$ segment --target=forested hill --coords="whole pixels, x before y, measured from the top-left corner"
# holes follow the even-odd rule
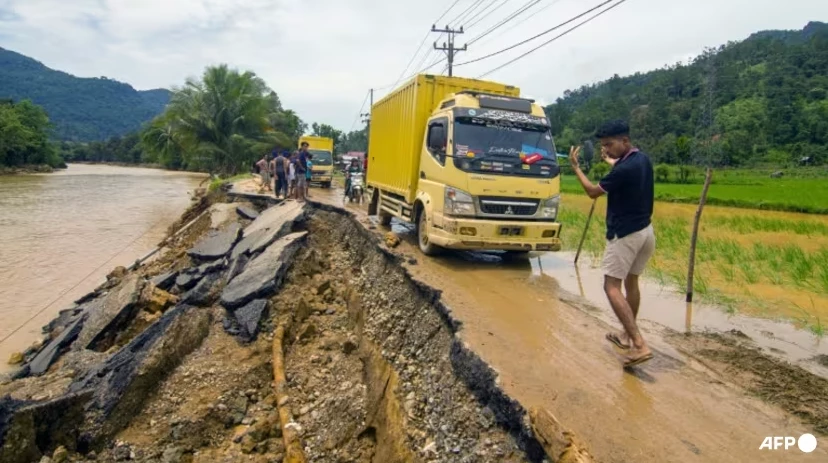
[[[629,120],[636,143],[646,149],[657,162],[682,163],[711,163],[716,165],[793,164],[808,156],[815,163],[828,163],[828,24],[812,21],[800,31],[761,31],[740,42],[732,42],[704,53],[690,62],[667,66],[661,69],[625,77],[614,76],[607,81],[569,91],[546,109],[559,145],[567,147],[587,139],[601,122],[610,118],[621,118]]]
[[[161,113],[169,100],[170,92],[164,89],[144,91],[137,91],[130,85],[106,78],[79,78],[66,73],[48,68],[38,61],[0,47],[0,99],[11,99],[15,101],[29,99],[46,110],[54,127],[53,137],[60,140],[87,141],[104,139],[137,130],[144,123]]]

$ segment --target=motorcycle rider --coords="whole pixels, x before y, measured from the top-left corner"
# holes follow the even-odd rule
[[[345,197],[347,198],[350,194],[351,180],[351,174],[362,172],[357,158],[352,159],[348,168],[346,172]]]

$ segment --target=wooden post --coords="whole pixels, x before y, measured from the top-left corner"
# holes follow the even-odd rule
[[[690,246],[687,280],[686,297],[686,302],[691,304],[693,296],[693,283],[695,264],[695,255],[699,224],[712,178],[712,169],[707,167],[705,181],[702,191],[698,208],[695,214]]]
[[[586,221],[584,230],[581,237],[575,257],[574,262],[577,265],[582,248],[591,221],[595,208],[598,198],[594,199],[592,204]]]

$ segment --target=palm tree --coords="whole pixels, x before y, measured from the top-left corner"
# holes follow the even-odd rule
[[[150,125],[144,135],[145,145],[163,157],[173,154],[177,146],[188,168],[200,169],[223,175],[233,175],[251,164],[254,159],[276,146],[289,146],[290,137],[272,128],[271,121],[275,119],[272,92],[261,79],[251,72],[242,72],[230,69],[226,64],[207,68],[200,80],[189,78],[183,87],[175,89],[166,112]]]

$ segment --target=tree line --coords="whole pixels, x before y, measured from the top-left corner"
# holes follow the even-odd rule
[[[0,166],[15,167],[38,165],[48,165],[52,167],[66,167],[50,140],[51,125],[44,109],[28,100],[17,102],[10,100],[0,100]]]
[[[569,91],[545,108],[558,144],[564,146],[579,144],[590,138],[599,124],[610,117],[629,120],[634,140],[653,157],[655,162],[681,165],[753,166],[763,164],[782,166],[804,163],[823,164],[828,162],[828,23],[810,23],[802,31],[767,31],[758,33],[741,42],[732,42],[715,49],[711,49],[687,63],[680,63],[649,72],[623,77],[616,75],[606,81]]]

